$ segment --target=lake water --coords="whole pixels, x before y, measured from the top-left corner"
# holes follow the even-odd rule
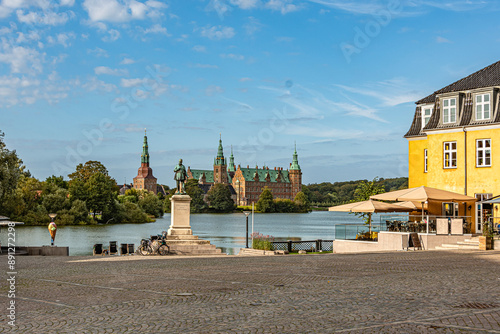
[[[291,239],[296,240],[312,240],[321,239],[328,240],[335,239],[335,224],[362,224],[361,219],[349,213],[319,211],[306,214],[255,214],[254,221],[254,231],[275,237],[276,241]],[[118,245],[122,243],[133,243],[137,247],[141,240],[168,230],[170,223],[170,213],[158,219],[154,223],[81,226],[62,226],[58,228],[55,242],[56,246],[69,246],[70,255],[91,255],[93,244],[102,243],[106,248],[110,241],[117,241]],[[207,239],[228,254],[237,254],[240,248],[245,248],[245,216],[241,213],[231,214],[191,214],[191,225],[194,235],[198,235],[202,239]],[[35,246],[50,245],[50,236],[46,226],[17,226],[16,231],[16,246]],[[3,246],[7,244],[7,235],[5,227],[0,234],[0,241]],[[378,224],[379,218],[375,214],[372,220]],[[250,214],[249,219],[249,235],[252,230]]]

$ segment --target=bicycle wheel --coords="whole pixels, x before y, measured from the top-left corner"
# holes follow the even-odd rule
[[[153,252],[152,251],[150,247],[151,246],[147,246],[141,245],[139,248],[139,253],[144,256],[149,255]]]
[[[159,246],[158,253],[161,255],[168,255],[169,253],[169,249],[168,245],[164,245],[166,244]]]

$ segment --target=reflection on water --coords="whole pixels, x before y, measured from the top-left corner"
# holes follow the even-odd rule
[[[255,214],[254,225],[254,231],[275,237],[275,241],[298,240],[335,239],[335,224],[361,224],[360,219],[354,215],[338,212],[323,212],[304,214]],[[170,223],[170,213],[153,223],[81,226],[62,226],[58,228],[55,243],[59,246],[69,246],[70,255],[91,255],[93,244],[102,243],[107,248],[110,241],[117,241],[118,245],[122,243],[134,243],[136,248],[141,240],[168,230]],[[232,214],[191,214],[191,226],[194,234],[200,238],[209,240],[224,252],[230,254],[237,254],[240,248],[244,248],[246,241],[245,237],[246,227],[245,216],[240,213]],[[50,236],[46,226],[17,226],[16,231],[16,246],[35,246],[50,245]],[[6,229],[3,229],[0,235],[0,241],[4,246],[7,241]],[[251,218],[249,217],[249,235],[252,231]],[[379,219],[374,217],[375,222]]]

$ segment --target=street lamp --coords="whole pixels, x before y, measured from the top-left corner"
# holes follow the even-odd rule
[[[248,224],[248,217],[251,212],[249,211],[243,211],[244,215],[245,213],[246,221],[246,246],[247,250],[249,248],[248,245],[248,229],[249,231]]]

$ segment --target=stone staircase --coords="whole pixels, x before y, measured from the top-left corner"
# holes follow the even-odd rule
[[[457,243],[453,244],[443,244],[440,246],[435,247],[436,250],[465,250],[463,249],[470,250],[479,250],[479,237],[471,237],[462,241],[458,241]]]

